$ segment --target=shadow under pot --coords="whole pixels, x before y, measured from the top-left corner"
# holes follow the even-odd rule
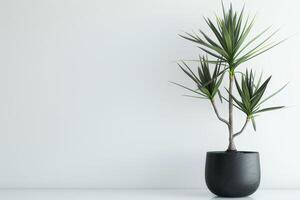
[[[205,178],[207,186],[211,192],[219,196],[226,197],[242,197],[250,195],[254,193],[257,189],[260,183],[260,167],[259,152],[233,151],[216,151],[214,152],[207,152],[206,159],[205,174]]]

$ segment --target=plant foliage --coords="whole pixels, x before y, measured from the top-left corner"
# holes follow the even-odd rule
[[[197,73],[194,73],[188,65],[184,62],[181,64],[178,63],[178,65],[183,72],[196,84],[197,89],[192,89],[177,83],[171,82],[173,83],[184,88],[197,94],[199,95],[197,96],[193,96],[185,95],[185,96],[201,98],[209,99],[213,100],[216,94],[220,94],[219,92],[219,88],[222,82],[224,74],[223,71],[225,70],[221,70],[221,62],[217,62],[215,63],[213,72],[212,73],[210,69],[210,65],[206,57],[200,57],[199,60],[200,65],[197,69]]]
[[[200,45],[199,48],[210,55],[228,64],[231,72],[239,65],[244,62],[249,60],[259,55],[281,43],[282,41],[275,43],[271,42],[270,40],[277,31],[274,32],[267,35],[266,34],[270,28],[270,26],[264,30],[251,39],[247,40],[250,32],[254,24],[255,18],[256,17],[250,18],[248,14],[247,18],[244,17],[244,8],[239,12],[234,12],[231,4],[228,12],[226,12],[222,2],[223,14],[222,18],[216,16],[215,19],[216,23],[213,23],[210,18],[204,18],[211,31],[216,39],[208,36],[207,34],[200,30],[200,34],[194,33],[186,33],[186,35],[179,35],[186,39],[196,43]],[[259,42],[258,43],[258,39],[262,38],[262,36],[266,36]]]
[[[277,106],[273,107],[261,108],[262,103],[269,99],[281,91],[286,85],[281,88],[277,91],[264,99],[262,98],[264,95],[267,87],[271,79],[271,76],[269,77],[262,83],[262,74],[259,79],[255,84],[255,76],[252,70],[251,69],[250,74],[246,69],[246,74],[241,76],[241,82],[239,83],[235,77],[235,82],[236,88],[240,97],[240,100],[236,97],[230,93],[229,94],[233,99],[235,103],[235,107],[236,107],[247,115],[250,120],[251,118],[253,125],[254,129],[256,129],[254,118],[258,113],[284,108],[284,106]]]

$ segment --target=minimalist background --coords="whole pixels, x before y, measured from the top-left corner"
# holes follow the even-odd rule
[[[222,3],[218,0],[126,0],[41,0],[0,0],[0,188],[204,188],[204,164],[206,151],[217,150],[225,150],[227,146],[227,128],[217,120],[209,103],[205,101],[183,97],[186,91],[169,83],[173,81],[193,86],[189,80],[177,67],[175,61],[179,59],[193,59],[202,53],[195,45],[178,37],[179,33],[201,29],[208,30],[202,16],[213,17],[215,12],[220,14]],[[300,188],[299,129],[299,114],[300,87],[298,78],[300,43],[299,33],[300,1],[268,1],[252,0],[246,2],[246,11],[252,15],[257,14],[255,32],[273,24],[273,30],[281,28],[277,38],[290,37],[288,41],[239,68],[244,71],[247,67],[253,67],[259,72],[264,71],[265,76],[273,74],[268,93],[274,91],[287,82],[291,82],[284,91],[267,103],[271,105],[287,105],[288,109],[264,114],[257,118],[257,133],[250,126],[236,141],[239,150],[253,150],[261,152],[262,178],[261,188]],[[236,129],[240,128],[244,116],[236,112]],[[234,0],[233,4],[236,9],[241,9],[245,1]],[[221,115],[226,115],[227,104],[220,104]],[[229,1],[224,0],[225,5],[229,5]]]

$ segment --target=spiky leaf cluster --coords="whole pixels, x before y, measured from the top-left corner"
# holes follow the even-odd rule
[[[208,58],[203,57],[199,59],[200,66],[197,69],[196,73],[192,71],[190,67],[184,62],[181,64],[178,63],[178,65],[181,69],[195,84],[197,88],[198,89],[192,89],[174,82],[173,83],[184,88],[197,94],[199,96],[194,96],[184,95],[186,96],[193,97],[210,99],[212,100],[219,92],[219,88],[222,82],[224,74],[223,71],[225,70],[221,70],[221,65],[220,61],[215,63],[213,72],[211,72],[210,67],[210,65],[207,59]]]
[[[245,75],[242,75],[240,84],[235,77],[235,83],[240,99],[239,101],[238,98],[233,95],[229,93],[229,94],[233,99],[235,103],[234,105],[248,116],[248,118],[252,120],[253,125],[254,129],[256,129],[254,117],[259,113],[283,108],[285,106],[277,106],[273,107],[261,108],[261,105],[266,101],[282,90],[286,85],[281,88],[277,91],[271,95],[264,99],[262,99],[265,93],[267,87],[271,79],[271,76],[261,83],[262,81],[262,74],[259,79],[255,84],[255,76],[252,70],[251,70],[249,74],[248,70],[247,70]]]
[[[234,12],[231,4],[229,11],[225,11],[223,3],[222,2],[223,14],[222,18],[216,16],[214,24],[210,18],[205,18],[206,22],[216,39],[208,36],[207,34],[200,30],[198,34],[196,33],[186,33],[186,35],[179,35],[186,39],[196,43],[200,45],[199,48],[210,55],[228,64],[231,72],[233,72],[236,67],[242,63],[251,59],[272,48],[282,42],[274,43],[269,41],[277,31],[274,32],[265,37],[259,42],[257,42],[259,38],[266,34],[270,27],[264,30],[253,38],[249,40],[248,37],[251,30],[254,24],[255,18],[250,19],[249,15],[245,20],[244,13],[244,8],[239,12]]]

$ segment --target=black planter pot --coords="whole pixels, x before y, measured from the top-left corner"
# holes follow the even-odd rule
[[[250,195],[256,191],[259,185],[260,181],[260,168],[259,153],[257,152],[230,151],[226,152],[207,152],[206,158],[205,175],[206,182],[207,186],[211,192],[219,196],[226,197],[241,197]]]

